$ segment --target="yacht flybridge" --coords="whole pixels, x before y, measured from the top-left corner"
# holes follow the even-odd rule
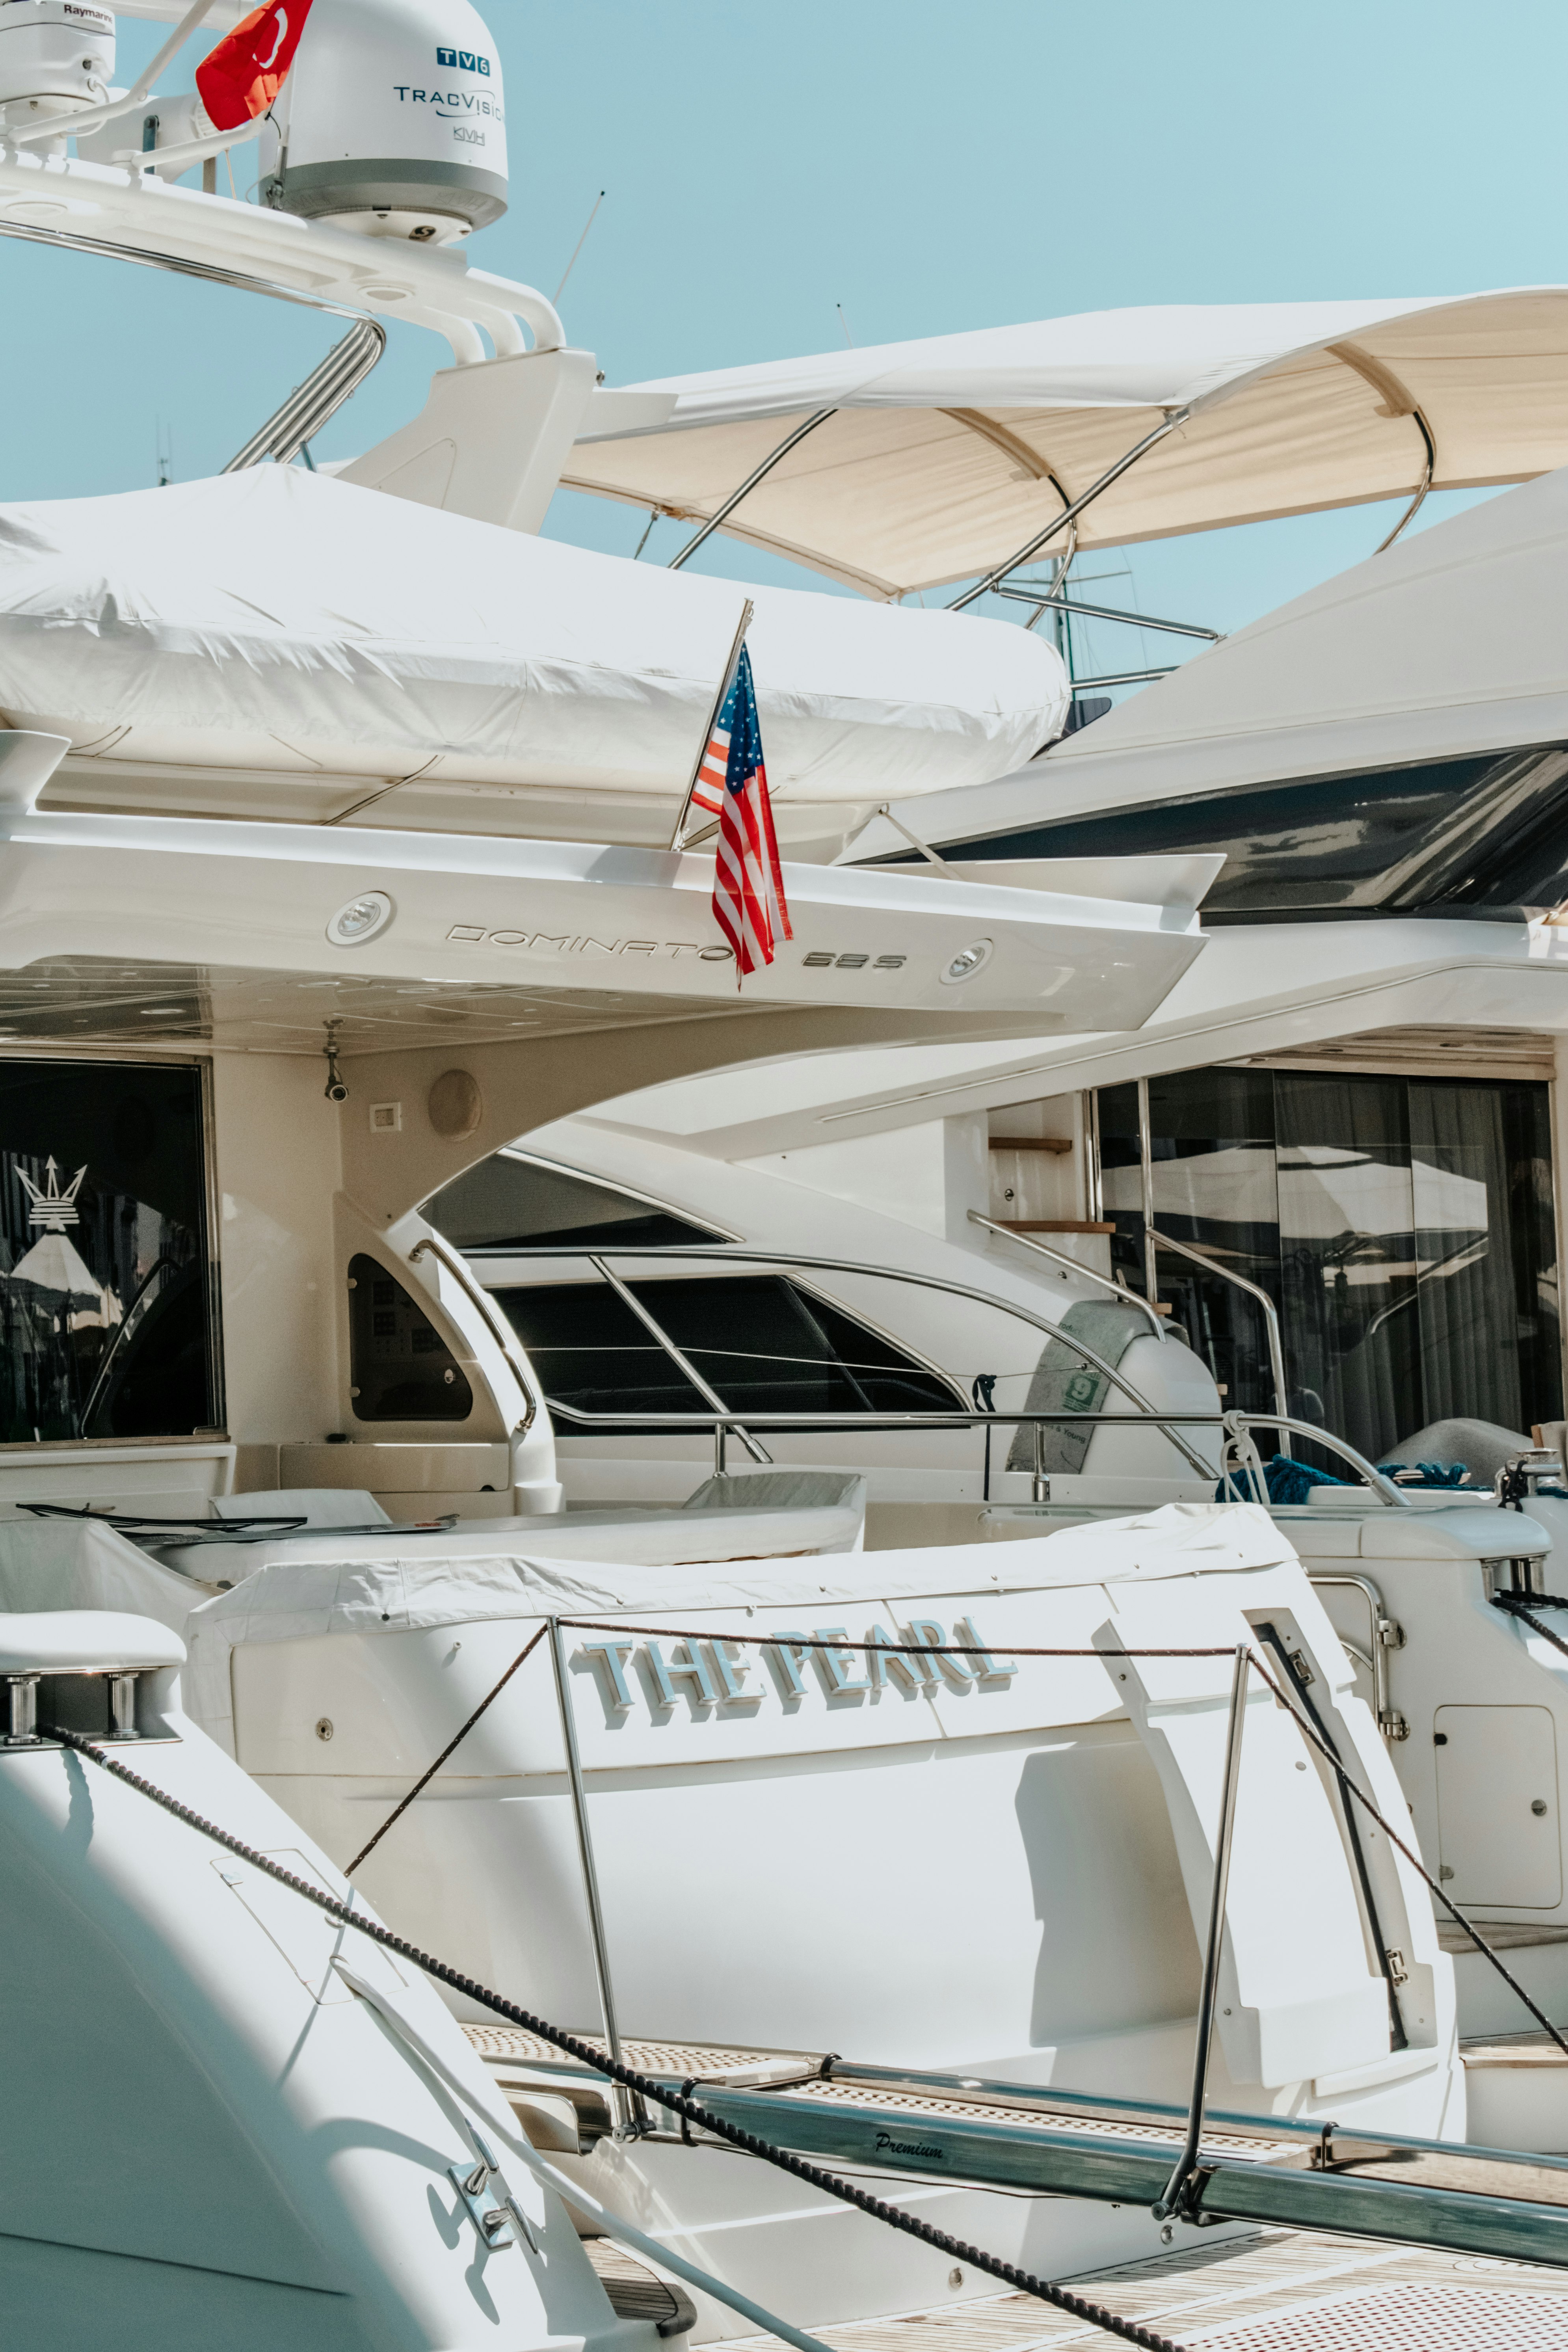
[[[606,388],[543,297],[468,263],[507,194],[500,60],[466,0],[320,0],[254,12],[194,0],[146,75],[115,85],[112,16],[74,0],[0,0],[0,234],[177,270],[343,320],[338,345],[211,483],[0,510],[0,2305],[18,2336],[136,2352],[427,2352],[749,2341],[972,2341],[1191,2340],[1243,2294],[1273,2330],[1328,2276],[1415,2352],[1430,2248],[1474,2266],[1449,2294],[1468,2337],[1563,2311],[1568,2200],[1562,2126],[1475,2069],[1460,2024],[1563,2041],[1551,1969],[1488,1952],[1459,1898],[1509,1927],[1561,1912],[1556,1662],[1541,1586],[1555,1528],[1545,1450],[1491,1496],[1405,1493],[1339,1394],[1252,1393],[1253,1359],[1159,1292],[1151,1076],[1131,1131],[1108,1075],[1183,1066],[1207,971],[1241,939],[1199,911],[1231,885],[1230,843],[1163,837],[948,859],[941,847],[1035,824],[1085,736],[1052,645],[1005,623],[658,572],[541,538],[553,488],[639,452],[656,472],[697,415],[670,387]],[[1132,421],[1164,467],[1205,402],[1379,396],[1433,480],[1529,476],[1559,459],[1551,292],[1228,325],[1224,359],[1078,381],[1079,409]],[[712,909],[713,856],[679,822],[742,636],[755,666],[794,935],[743,979]],[[922,425],[1022,484],[957,547],[984,567],[1130,478],[1082,421],[1081,481],[1005,414],[1007,376],[929,376]],[[1477,1265],[1476,1209],[1531,1160],[1539,1104],[1521,1089],[1396,1164],[1445,1177],[1430,1219]],[[422,415],[331,475],[292,466],[403,321],[447,343]],[[780,544],[786,475],[740,436],[700,485],[594,479]],[[1269,1130],[1279,1197],[1303,1166],[1361,1233],[1391,1160],[1302,1130]],[[1473,924],[1500,1003],[1523,971],[1555,986],[1546,925]],[[1281,1502],[1258,1454],[1320,1444],[1345,1475],[1328,1508]],[[1551,809],[1551,761],[1493,773],[1492,743],[1461,807]],[[1550,1194],[1532,1172],[1510,1194],[1515,1261],[1546,1283]],[[861,393],[794,422],[809,367],[753,415],[823,448]],[[1491,1347],[1497,1417],[1556,1418],[1545,1355],[1510,1389]],[[1158,529],[1258,509],[1222,464]],[[1372,496],[1405,465],[1356,411],[1369,439],[1340,494]],[[1215,1153],[1239,1199],[1261,1180],[1263,1138],[1247,1129]],[[259,202],[217,195],[217,161],[254,139]],[[838,549],[823,564],[885,595],[904,575]],[[1497,394],[1438,396],[1456,348]],[[1128,1171],[1137,1175],[1143,1293],[1127,1266]],[[1332,1262],[1337,1331],[1367,1254]],[[1391,1685],[1395,1579],[1413,1673]],[[205,26],[194,91],[161,86]]]

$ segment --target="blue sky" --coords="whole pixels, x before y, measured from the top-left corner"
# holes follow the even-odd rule
[[[482,0],[505,68],[512,209],[471,247],[476,262],[553,291],[599,188],[606,197],[561,303],[572,341],[595,350],[611,383],[829,348],[849,329],[858,344],[1125,304],[1440,294],[1568,278],[1563,245],[1563,92],[1568,82],[1568,16],[1534,0],[1496,0],[1489,9],[1382,0],[1289,9],[1216,0],[1182,11],[1147,0],[973,0],[963,8],[912,0],[798,0],[787,10],[725,0],[657,8],[619,0]],[[182,480],[216,470],[321,352],[331,331],[311,316],[158,274],[0,240],[7,408],[0,499],[56,498],[150,485],[161,434]],[[1102,594],[1230,628],[1372,551],[1391,512],[1363,509],[1084,559]],[[331,425],[318,454],[349,456],[415,413],[445,346],[405,327],[372,381]],[[552,533],[629,554],[644,519],[627,509],[563,495],[551,511]],[[802,577],[715,538],[695,566],[735,577]],[[166,29],[121,20],[119,79],[127,79]],[[673,552],[680,528],[661,523],[644,560]]]

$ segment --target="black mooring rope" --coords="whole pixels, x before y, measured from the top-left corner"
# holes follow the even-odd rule
[[[753,2157],[761,2158],[968,2266],[1151,2352],[1185,2352],[1171,2339],[934,2228],[903,2210],[868,2195],[852,2183],[761,2138],[523,2009],[433,1957],[251,1848],[73,1731],[58,1727],[39,1727],[44,1735],[88,1759],[224,1848],[446,1985],[605,2075]]]
[[[1492,1605],[1523,1622],[1563,1654],[1568,1655],[1568,1643],[1551,1627],[1543,1623],[1532,1612],[1534,1609],[1548,1607],[1568,1610],[1568,1598],[1542,1593],[1522,1594],[1508,1591],[1492,1594]]]

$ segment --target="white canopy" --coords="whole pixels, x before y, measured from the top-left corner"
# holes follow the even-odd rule
[[[1537,288],[1450,299],[1159,308],[1108,311],[672,379],[599,394],[564,478],[568,486],[705,520],[794,427],[825,407],[834,410],[742,502],[725,530],[880,597],[972,577],[1004,562],[1173,410],[1191,417],[1086,509],[1078,529],[1083,546],[1119,544],[1415,492],[1427,464],[1423,419],[1434,446],[1434,488],[1516,482],[1568,462],[1568,288]]]
[[[431,788],[454,784],[458,821],[495,832],[517,829],[506,800],[476,800],[474,786],[553,788],[575,837],[603,838],[580,795],[661,796],[673,806],[685,791],[747,593],[756,604],[749,641],[781,830],[792,803],[864,803],[984,781],[1025,761],[1060,729],[1068,688],[1056,650],[1017,627],[945,614],[877,610],[854,600],[679,575],[468,520],[295,468],[268,466],[226,478],[122,495],[0,508],[0,708],[8,724],[70,736],[79,778],[92,763],[228,772],[231,784],[207,803],[231,814],[250,813],[237,788],[247,772],[297,776],[308,814],[340,814],[383,783],[419,775],[419,824],[444,822]],[[409,822],[405,799],[385,808],[390,821]]]
[[[1561,618],[1568,585],[1568,467],[1451,518],[1331,579],[1215,646],[1059,744],[1012,779],[923,801],[904,818],[939,847],[1098,811],[1285,779],[1568,742],[1568,665]],[[908,838],[885,818],[875,815],[845,852],[850,863],[908,855]],[[1121,844],[1107,836],[1104,854],[1112,857]]]

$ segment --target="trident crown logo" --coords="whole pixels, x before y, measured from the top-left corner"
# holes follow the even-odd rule
[[[15,1172],[31,1202],[28,1218],[29,1227],[59,1234],[80,1222],[76,1203],[78,1192],[87,1171],[86,1164],[79,1168],[62,1193],[58,1165],[51,1155],[46,1162],[47,1188],[40,1188],[17,1166]]]

